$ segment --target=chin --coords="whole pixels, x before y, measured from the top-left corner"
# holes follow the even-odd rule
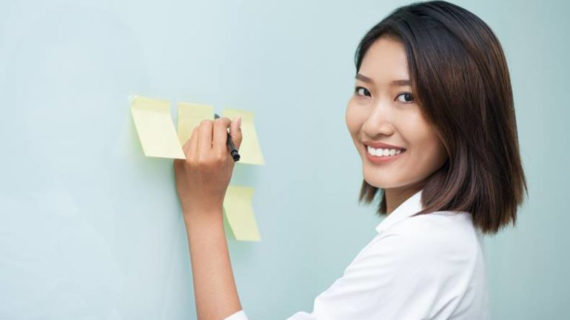
[[[396,177],[392,174],[387,176],[385,175],[379,175],[377,171],[375,174],[368,174],[367,172],[363,172],[363,177],[366,182],[370,185],[377,188],[386,189],[395,189],[411,185],[411,181],[405,181]]]
[[[388,189],[398,187],[399,185],[395,182],[384,179],[379,179],[378,177],[372,178],[367,178],[365,175],[364,179],[368,184],[374,187],[382,189]]]

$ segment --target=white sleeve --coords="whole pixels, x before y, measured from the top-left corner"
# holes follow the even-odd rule
[[[448,276],[449,272],[445,267],[438,250],[442,250],[442,242],[426,240],[420,236],[410,235],[389,234],[376,237],[360,252],[346,269],[342,277],[338,279],[325,291],[315,298],[312,313],[298,312],[291,316],[288,320],[340,320],[403,319],[444,319],[453,310],[450,301],[458,298],[457,292],[439,284],[443,282],[454,283]],[[445,299],[441,299],[440,295],[445,295]]]
[[[457,281],[453,274],[461,274],[466,265],[462,260],[451,264],[455,266],[450,269],[450,259],[463,260],[454,255],[446,255],[445,243],[441,241],[432,241],[438,237],[392,233],[378,235],[365,247],[359,253],[345,270],[341,278],[337,279],[330,287],[315,298],[312,313],[300,311],[291,316],[286,320],[337,320],[416,319],[447,319],[461,293],[455,288]],[[223,320],[247,320],[246,314],[241,311]]]
[[[223,320],[248,320],[248,319],[244,311],[242,310],[239,311],[233,314],[228,317],[227,317]]]

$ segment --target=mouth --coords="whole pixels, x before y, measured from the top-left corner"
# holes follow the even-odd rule
[[[363,144],[364,146],[365,152],[369,155],[375,157],[393,157],[401,154],[405,152],[407,150],[403,148],[376,148],[372,147],[369,145]]]
[[[396,159],[402,156],[406,151],[406,149],[400,148],[374,148],[368,145],[364,144],[364,151],[369,161],[376,163],[382,163]]]

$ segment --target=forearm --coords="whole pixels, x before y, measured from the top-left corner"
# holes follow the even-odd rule
[[[199,320],[220,320],[240,310],[241,306],[234,279],[223,225],[222,210],[221,205],[218,209],[210,209],[214,212],[185,212],[185,220],[191,259],[194,287],[196,308]]]

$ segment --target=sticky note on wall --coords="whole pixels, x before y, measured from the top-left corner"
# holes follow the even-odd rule
[[[254,189],[250,187],[233,186],[229,185],[227,189],[223,204],[224,211],[228,222],[236,239],[243,241],[259,241],[260,237],[252,206],[252,198]]]
[[[131,99],[131,112],[135,125],[145,156],[150,157],[185,159],[184,153],[182,149],[171,117],[169,101],[139,96],[133,96]]]
[[[244,163],[258,165],[264,165],[264,158],[262,154],[256,130],[254,124],[254,113],[249,111],[234,109],[223,109],[222,115],[233,120],[238,116],[242,116],[242,142],[239,148],[239,153],[241,157],[239,161],[240,163]]]
[[[193,103],[180,102],[178,105],[178,133],[180,144],[184,145],[191,136],[193,129],[198,126],[202,120],[209,119],[213,119],[214,109],[212,106]]]

